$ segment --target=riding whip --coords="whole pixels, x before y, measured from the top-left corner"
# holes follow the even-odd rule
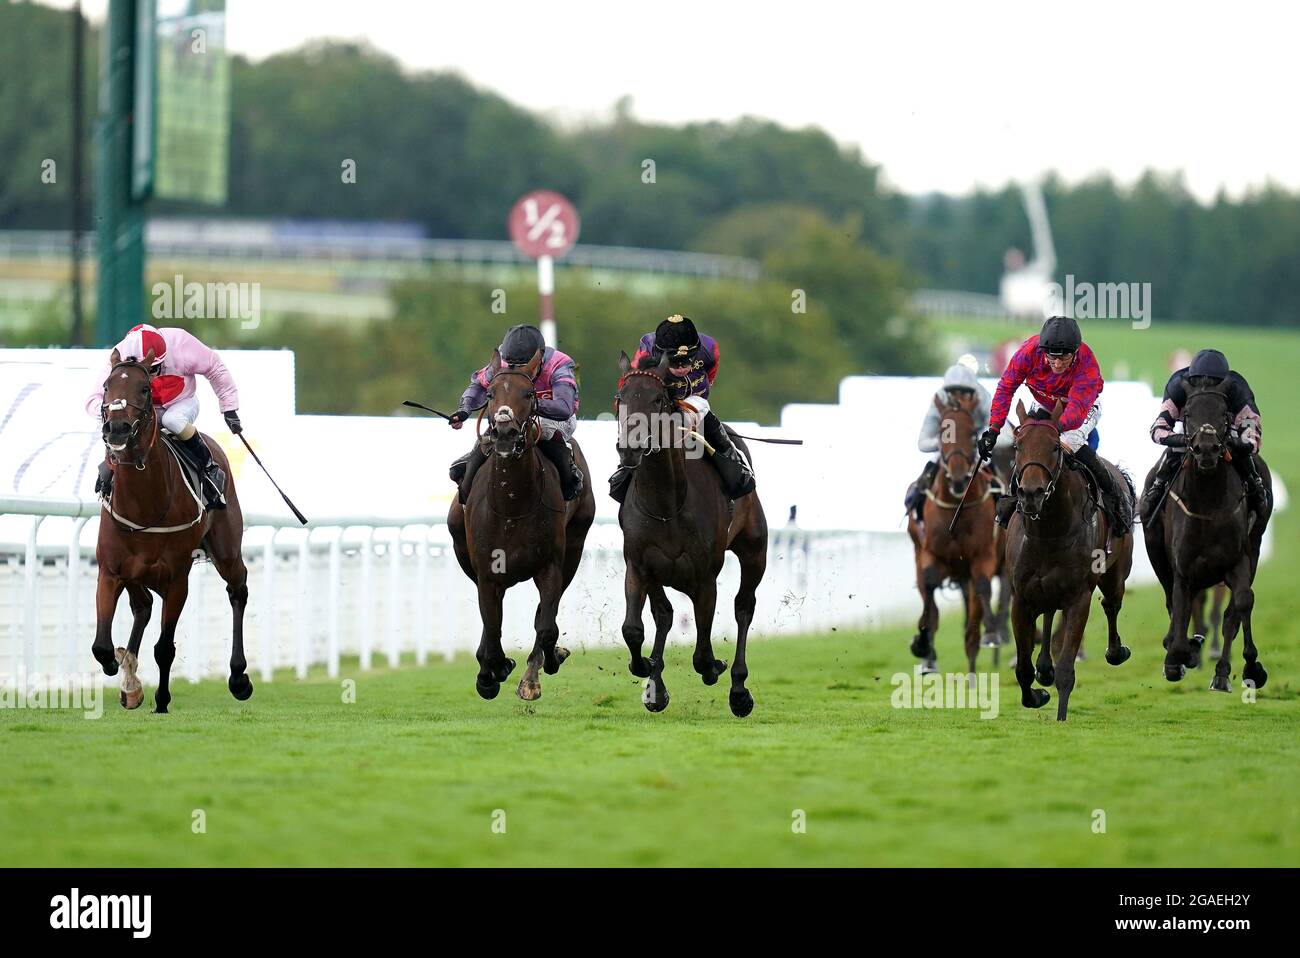
[[[971,475],[948,528],[949,534],[951,535],[959,518],[966,501],[969,492],[985,460],[982,449],[979,454],[975,469],[973,469]]]
[[[435,409],[418,402],[410,400],[404,400],[403,405],[423,410],[434,414],[446,420],[450,421],[452,417]]]
[[[747,436],[736,433],[739,438],[749,441],[755,441],[773,444],[794,445],[801,445],[805,442],[801,439],[771,438]]]
[[[1160,497],[1148,515],[1153,518],[1158,515],[1166,498],[1169,494],[1178,475],[1181,471],[1191,453],[1190,447],[1184,453],[1177,470],[1174,475],[1166,485]]]
[[[282,490],[271,476],[262,462],[241,432],[236,433],[256,462],[270,481],[294,515],[304,525],[308,525],[308,520],[297,508]]]

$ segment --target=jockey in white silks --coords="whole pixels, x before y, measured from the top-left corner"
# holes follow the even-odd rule
[[[917,520],[921,520],[920,509],[924,501],[926,491],[932,483],[939,467],[941,415],[938,406],[963,397],[976,396],[977,402],[972,414],[974,429],[977,435],[987,429],[992,401],[991,394],[978,381],[976,376],[977,362],[972,356],[963,356],[957,363],[949,367],[945,373],[941,387],[934,393],[934,400],[929,405],[918,437],[918,447],[921,452],[933,454],[918,477],[909,487],[905,497],[905,509],[915,512]]]

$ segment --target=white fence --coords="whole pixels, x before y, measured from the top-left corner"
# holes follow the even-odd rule
[[[299,678],[319,664],[337,676],[341,656],[358,656],[362,668],[395,663],[407,652],[423,665],[431,654],[446,657],[476,649],[480,628],[475,591],[456,562],[443,516],[414,516],[404,520],[336,516],[302,528],[289,518],[249,515],[244,543],[251,592],[245,619],[245,647],[251,671],[270,681],[274,669],[292,668]],[[90,654],[95,628],[94,542],[99,520],[99,503],[74,499],[0,498],[6,533],[0,536],[0,676],[75,676],[98,668]],[[873,627],[913,611],[914,594],[879,588],[912,561],[905,535],[888,533],[813,531],[790,528],[771,531],[768,570],[760,589],[752,636],[813,633],[836,627]],[[561,643],[576,652],[593,645],[621,645],[623,567],[621,530],[606,520],[593,526],[579,572],[560,606]],[[178,627],[174,675],[194,681],[228,673],[231,613],[220,576],[207,562],[197,562],[192,572],[189,598]],[[532,644],[536,589],[525,583],[507,593],[503,640],[507,647],[526,652]],[[740,577],[734,558],[729,555],[721,580],[713,633],[716,641],[735,640],[732,600]],[[676,614],[671,642],[693,642],[694,628],[689,601],[671,592]],[[157,600],[141,654],[142,678],[157,680],[150,649],[158,634],[161,606]],[[114,645],[125,645],[132,618],[124,595],[114,623]],[[15,523],[26,523],[25,537],[14,537]]]

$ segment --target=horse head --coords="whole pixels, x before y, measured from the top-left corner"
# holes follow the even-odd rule
[[[132,357],[124,360],[115,348],[110,358],[111,370],[104,384],[104,394],[101,408],[102,438],[114,463],[132,465],[142,470],[149,449],[141,449],[141,441],[147,429],[155,425],[149,367],[154,363],[154,353],[152,348],[142,360]]]
[[[1194,389],[1188,396],[1183,408],[1183,419],[1191,456],[1198,470],[1207,473],[1216,469],[1223,457],[1228,441],[1230,419],[1226,394],[1221,386],[1213,385]]]
[[[661,441],[660,432],[665,425],[671,431],[676,407],[664,382],[669,370],[669,358],[666,353],[656,365],[643,360],[641,365],[634,368],[625,351],[620,356],[621,385],[616,396],[619,419],[619,427],[617,448],[621,467],[635,470],[645,455],[657,452],[672,442],[671,432],[667,443]]]
[[[504,364],[499,350],[495,350],[489,365],[489,376],[487,416],[489,423],[489,433],[497,455],[508,458],[520,458],[529,446],[529,427],[536,429],[537,399],[534,381],[542,363],[543,351],[539,349],[528,363],[521,366],[508,366]]]
[[[1064,452],[1060,440],[1060,420],[1064,404],[1058,401],[1051,412],[1041,408],[1027,414],[1022,401],[1018,403],[1017,411],[1020,422],[1014,429],[1014,452],[1013,475],[1017,489],[1016,494],[1022,513],[1029,518],[1037,518],[1054,491],[1064,465]]]
[[[940,458],[949,495],[955,498],[961,497],[972,475],[978,466],[973,412],[978,400],[973,394],[968,397],[950,396],[947,403],[941,403],[936,396],[935,403],[940,415]]]

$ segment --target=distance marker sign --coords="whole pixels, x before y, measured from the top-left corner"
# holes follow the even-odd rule
[[[535,259],[562,256],[576,243],[580,228],[580,219],[572,203],[562,195],[548,190],[537,190],[524,195],[513,206],[508,219],[509,235],[515,246],[522,252]]]

